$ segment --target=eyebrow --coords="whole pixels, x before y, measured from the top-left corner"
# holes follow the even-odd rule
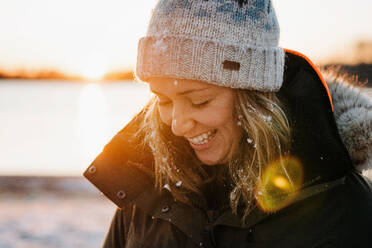
[[[196,89],[192,89],[177,93],[175,94],[178,96],[186,95],[187,94],[197,91],[203,91],[209,89],[209,87],[204,87],[206,88]],[[162,95],[163,97],[163,94],[154,90],[150,89],[150,91],[158,95]]]

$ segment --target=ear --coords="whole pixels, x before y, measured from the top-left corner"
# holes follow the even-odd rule
[[[351,85],[343,78],[333,76],[329,73],[325,73],[325,78],[329,88],[334,107],[334,114],[337,126],[342,139],[357,169],[362,172],[372,168],[372,97],[367,94],[365,88],[358,88]]]

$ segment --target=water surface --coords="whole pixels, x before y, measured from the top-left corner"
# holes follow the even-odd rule
[[[119,82],[102,84],[96,83],[77,83],[61,81],[15,80],[0,80],[0,175],[80,175],[108,141],[117,132],[144,106],[150,95],[147,85],[143,84],[127,82]]]

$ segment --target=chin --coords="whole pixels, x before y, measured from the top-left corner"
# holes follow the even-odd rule
[[[208,166],[212,166],[211,167],[216,165],[219,163],[212,161],[213,162],[207,161],[202,161],[204,165]]]
[[[198,154],[196,154],[199,160],[204,164],[208,166],[213,166],[227,162],[221,159],[217,159],[216,157],[212,158],[204,157],[206,156],[201,156]]]

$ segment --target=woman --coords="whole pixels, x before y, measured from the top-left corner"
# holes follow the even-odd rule
[[[160,0],[154,9],[146,35],[139,43],[136,73],[139,79],[148,83],[155,96],[138,115],[121,131],[117,134],[87,170],[84,175],[118,206],[103,247],[372,247],[372,196],[371,183],[355,169],[366,169],[371,164],[372,138],[372,104],[369,98],[350,86],[330,82],[331,92],[319,72],[306,57],[298,53],[278,47],[279,29],[270,0],[237,1],[213,0]]]

